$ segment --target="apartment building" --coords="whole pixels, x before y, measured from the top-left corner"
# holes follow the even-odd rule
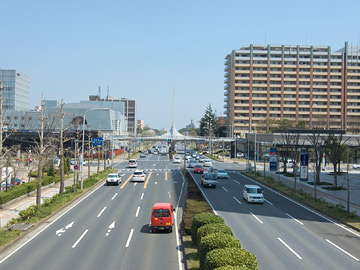
[[[281,120],[288,119],[295,122],[304,121],[307,128],[344,129],[349,133],[360,134],[360,54],[359,47],[349,47],[345,41],[345,47],[337,51],[332,51],[330,46],[251,45],[233,51],[225,57],[225,94],[224,105],[228,131],[228,136],[238,135],[242,137],[251,129],[261,133],[269,130],[271,119]]]

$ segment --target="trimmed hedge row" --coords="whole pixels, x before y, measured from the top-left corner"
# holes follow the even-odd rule
[[[227,266],[235,266],[248,267],[244,269],[257,270],[258,268],[257,260],[254,254],[246,250],[239,248],[224,248],[222,249],[216,249],[209,252],[206,256],[204,268],[206,270],[212,270],[220,267]]]
[[[198,242],[197,239],[197,233],[198,229],[204,225],[212,223],[225,223],[224,219],[223,218],[212,213],[202,213],[198,214],[193,217],[191,229],[191,235],[192,241],[196,246]]]
[[[236,248],[241,248],[241,244],[240,241],[231,235],[222,233],[213,233],[215,234],[210,234],[202,238],[202,239],[198,248],[198,252],[200,261],[200,269],[203,270],[206,257],[207,254],[211,251],[216,249],[233,247]]]
[[[227,234],[233,236],[233,233],[231,228],[224,223],[212,223],[204,225],[197,230],[197,246],[200,246],[201,239],[206,236],[215,233],[222,233]]]
[[[246,266],[232,266],[226,265],[228,266],[224,266],[213,269],[215,270],[250,270],[250,268]]]

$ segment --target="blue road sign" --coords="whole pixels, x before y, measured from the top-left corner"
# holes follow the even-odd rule
[[[91,139],[93,147],[94,146],[99,146],[103,145],[103,138],[101,137],[92,137]]]

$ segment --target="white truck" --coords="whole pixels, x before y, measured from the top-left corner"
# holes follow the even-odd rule
[[[169,151],[168,146],[164,145],[163,145],[158,148],[159,152],[159,154],[164,155],[168,154]]]

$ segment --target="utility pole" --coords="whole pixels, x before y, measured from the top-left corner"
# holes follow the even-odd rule
[[[64,104],[63,100],[61,100],[60,109],[60,174],[61,178],[60,183],[60,187],[59,194],[62,195],[63,195],[65,187],[64,186],[64,163],[63,161],[64,157],[63,138],[63,120],[64,116],[63,109]]]
[[[2,104],[3,100],[2,99],[3,85],[3,81],[0,81],[0,185],[2,182],[2,168],[3,170],[2,161],[3,143],[3,123],[2,118],[3,120],[2,109]],[[7,187],[7,184],[6,185]]]

